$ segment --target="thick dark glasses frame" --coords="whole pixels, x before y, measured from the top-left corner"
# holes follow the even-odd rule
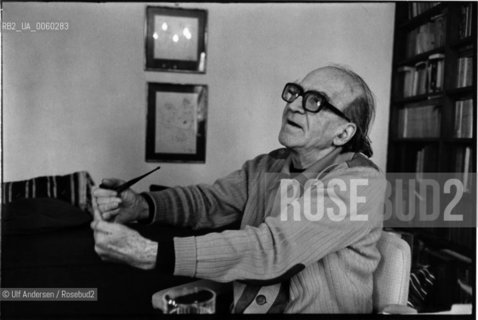
[[[282,99],[286,102],[290,103],[296,100],[300,96],[302,96],[302,105],[303,109],[307,111],[312,113],[316,113],[320,112],[323,108],[327,108],[334,113],[349,122],[352,122],[344,113],[334,106],[328,102],[327,98],[323,94],[319,92],[314,90],[306,91],[299,85],[295,83],[287,83],[284,88],[282,94]],[[306,104],[308,97],[312,94],[318,96],[322,99],[323,103],[319,106],[317,110],[312,110],[307,108]],[[286,99],[286,94],[288,94],[290,86],[297,89],[299,93],[291,99]]]

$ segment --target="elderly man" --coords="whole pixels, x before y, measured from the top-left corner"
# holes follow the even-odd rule
[[[102,219],[95,220],[91,225],[95,232],[96,251],[103,259],[123,262],[142,269],[155,269],[173,274],[226,282],[234,281],[234,313],[298,312],[311,313],[363,313],[372,311],[373,273],[380,259],[376,244],[381,235],[385,182],[383,175],[368,158],[372,153],[367,134],[369,125],[374,114],[373,96],[365,82],[354,72],[340,66],[328,66],[312,71],[300,83],[287,83],[281,96],[287,103],[283,112],[279,141],[286,147],[246,162],[242,168],[210,185],[178,187],[159,192],[137,194],[130,189],[119,195],[110,190],[98,189],[94,192]],[[120,223],[135,221],[147,223],[161,222],[196,228],[211,228],[223,226],[239,220],[241,224],[240,230],[232,230],[193,237],[176,237],[169,242],[159,244],[141,236]],[[119,180],[110,180],[103,183],[118,184]]]

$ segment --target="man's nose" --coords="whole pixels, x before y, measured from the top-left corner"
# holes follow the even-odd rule
[[[292,102],[287,104],[288,109],[294,112],[305,113],[305,111],[302,105],[302,100],[303,98],[299,96],[299,97]]]

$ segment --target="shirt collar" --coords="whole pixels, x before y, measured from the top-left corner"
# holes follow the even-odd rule
[[[341,163],[351,160],[355,152],[348,152],[342,153],[342,147],[338,147],[332,151],[324,157],[318,160],[310,166],[303,172],[294,177],[296,179],[302,184],[304,182],[309,179],[316,178],[320,175],[329,171],[335,166]],[[282,169],[282,173],[289,174],[290,176],[290,166],[292,162],[292,157],[290,153]]]

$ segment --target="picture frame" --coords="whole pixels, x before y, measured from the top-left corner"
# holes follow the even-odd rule
[[[146,162],[166,162],[205,163],[206,155],[207,108],[208,86],[201,84],[180,84],[147,82],[147,113],[146,136]]]
[[[206,73],[207,12],[207,10],[201,9],[189,9],[166,7],[146,6],[146,15],[145,50],[146,55],[145,70],[150,71],[182,72],[197,73]]]

